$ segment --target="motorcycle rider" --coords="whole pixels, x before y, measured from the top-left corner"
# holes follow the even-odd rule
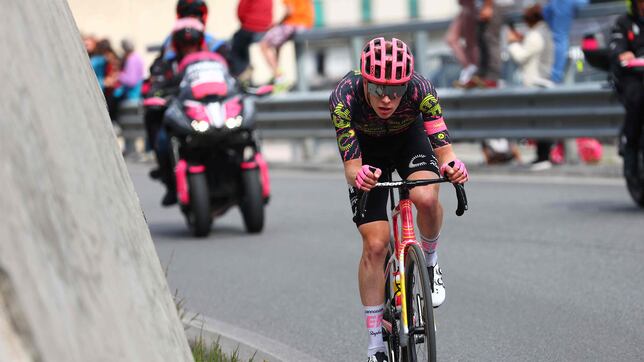
[[[154,94],[158,97],[165,97],[177,95],[182,76],[179,70],[179,64],[187,55],[206,50],[205,46],[204,25],[199,21],[192,18],[185,18],[177,20],[171,38],[172,47],[176,50],[176,57],[169,60],[164,60],[156,64],[158,75],[152,78],[152,82],[150,88],[150,93]],[[176,186],[171,161],[169,138],[166,131],[162,128],[158,132],[156,140],[157,158],[159,169],[160,178],[166,186],[166,192],[162,200],[162,206],[169,206],[177,203]],[[221,56],[221,62],[225,64],[225,60]]]
[[[150,76],[147,82],[150,88],[142,93],[146,99],[164,96],[158,93],[158,86],[161,79],[161,84],[167,74],[163,74],[168,71],[167,66],[177,60],[177,53],[172,40],[173,32],[164,41],[160,53],[151,65],[149,70]],[[188,18],[192,18],[197,20],[205,27],[208,15],[208,8],[204,0],[178,0],[176,7],[176,15],[178,20]],[[144,120],[148,141],[153,149],[158,161],[159,157],[159,152],[157,148],[157,134],[161,127],[164,111],[164,107],[146,107],[144,113]],[[219,40],[204,30],[204,48],[220,54],[227,59],[229,55],[229,46],[227,42]],[[158,178],[162,176],[160,171],[161,167],[159,164],[159,168],[153,170],[149,173],[152,178]],[[156,83],[156,89],[153,89],[153,83]]]
[[[614,78],[618,95],[625,108],[626,113],[622,133],[622,145],[620,152],[624,159],[624,172],[626,179],[636,176],[638,172],[637,154],[641,135],[644,116],[644,79],[643,75],[623,66],[624,63],[639,57],[644,57],[644,8],[644,0],[626,0],[627,13],[618,17],[612,29],[610,41],[611,63],[611,68]]]
[[[204,0],[179,0],[176,7],[176,11],[177,19],[192,17],[198,19],[205,27],[206,25],[208,14],[208,8]],[[208,32],[204,32],[204,39],[206,48],[211,51],[221,54],[224,58],[228,59],[230,51],[229,45],[225,40],[217,39]],[[175,55],[175,50],[172,45],[172,35],[169,35],[164,42],[162,50],[162,57],[165,59],[172,59]]]

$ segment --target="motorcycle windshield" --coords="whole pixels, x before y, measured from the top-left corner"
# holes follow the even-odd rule
[[[224,97],[228,94],[230,81],[225,65],[215,61],[209,60],[205,60],[191,64],[186,67],[184,76],[181,83],[180,87],[184,90],[189,88],[194,100],[201,100],[208,97]]]

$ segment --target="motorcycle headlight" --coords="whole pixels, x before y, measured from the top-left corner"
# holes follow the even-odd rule
[[[235,117],[234,117],[226,119],[225,124],[229,129],[232,129],[241,126],[243,120],[241,116],[237,116]]]
[[[206,121],[199,120],[193,120],[191,123],[191,125],[195,131],[200,132],[205,132],[210,128],[210,124]]]

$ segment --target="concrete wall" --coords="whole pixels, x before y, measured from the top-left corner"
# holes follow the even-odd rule
[[[3,21],[0,25],[0,81],[0,209],[0,361],[188,361],[192,358],[136,195],[117,145],[101,94],[85,53],[70,10],[65,0],[31,0],[27,1],[2,1]]]

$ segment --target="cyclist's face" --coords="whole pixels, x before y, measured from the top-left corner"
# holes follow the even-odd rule
[[[392,93],[389,95],[387,94],[391,92],[370,92],[368,89],[368,84],[369,83],[365,82],[365,92],[371,106],[379,117],[385,119],[389,118],[399,106],[402,98],[402,94]]]

